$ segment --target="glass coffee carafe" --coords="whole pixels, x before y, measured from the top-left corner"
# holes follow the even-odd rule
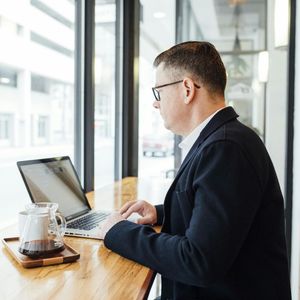
[[[26,208],[26,216],[24,224],[20,224],[20,237],[19,252],[27,256],[35,258],[36,257],[41,257],[50,256],[64,249],[64,243],[63,238],[66,227],[66,221],[64,217],[57,212],[58,204],[54,203],[41,202],[27,205]]]

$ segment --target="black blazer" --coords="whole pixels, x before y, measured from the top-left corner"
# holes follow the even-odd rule
[[[138,225],[127,221],[121,221],[110,229],[105,238],[104,242],[107,247],[127,258],[131,259],[151,268],[162,275],[162,299],[245,300],[291,300],[285,233],[285,227],[283,199],[274,168],[263,143],[253,131],[239,122],[233,108],[227,107],[216,114],[203,130],[182,164],[166,196],[164,205],[157,207],[159,221],[163,224],[162,233],[157,233],[149,226]]]

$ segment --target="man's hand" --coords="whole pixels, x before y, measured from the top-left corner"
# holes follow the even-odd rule
[[[98,236],[100,237],[98,238],[104,239],[108,231],[116,224],[125,219],[119,212],[112,212],[102,224],[101,222],[101,225]]]
[[[156,208],[148,202],[141,200],[138,201],[130,201],[125,204],[119,211],[122,216],[126,219],[133,213],[138,213],[143,218],[139,218],[137,221],[138,224],[155,224],[157,221],[157,215]]]

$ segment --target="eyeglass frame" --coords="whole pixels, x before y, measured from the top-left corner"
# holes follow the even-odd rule
[[[155,99],[157,101],[161,101],[160,96],[160,92],[157,90],[160,88],[172,85],[177,84],[181,82],[183,82],[183,80],[178,80],[180,81],[177,81],[169,83],[154,87],[152,87],[152,91]],[[199,89],[201,87],[195,83],[194,82],[194,86]]]

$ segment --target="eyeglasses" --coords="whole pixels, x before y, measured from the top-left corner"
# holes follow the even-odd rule
[[[158,89],[160,89],[160,88],[172,85],[177,84],[181,82],[183,82],[183,80],[178,80],[180,81],[177,81],[170,83],[154,87],[152,87],[152,89],[154,96],[156,100],[156,101],[160,101],[161,100],[160,98],[160,94]],[[194,83],[194,85],[196,88],[200,88],[200,86]]]

